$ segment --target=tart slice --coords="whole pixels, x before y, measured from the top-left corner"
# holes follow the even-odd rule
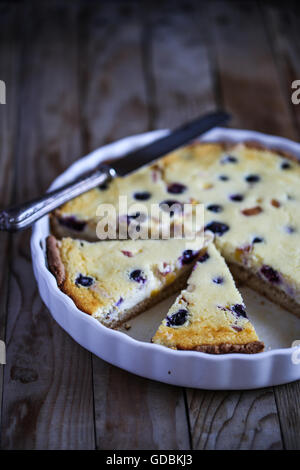
[[[236,353],[257,353],[263,350],[264,344],[259,341],[253,326],[247,317],[242,297],[236,288],[232,276],[223,259],[213,244],[211,244],[202,250],[191,275],[188,280],[187,286],[177,298],[159,327],[153,338],[154,343],[181,350],[194,350],[213,354]]]
[[[65,238],[59,241],[53,236],[48,236],[47,241],[47,255],[49,268],[56,278],[59,288],[73,299],[78,308],[92,316],[108,327],[116,327],[132,317],[183,287],[204,243],[204,237],[200,236],[193,240],[180,239],[160,240],[138,240],[90,242]]]

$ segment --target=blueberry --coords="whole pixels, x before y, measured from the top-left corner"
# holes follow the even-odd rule
[[[167,191],[172,194],[180,194],[186,191],[187,187],[184,185],[180,183],[171,183],[173,184],[169,184],[167,188]]]
[[[290,163],[288,162],[285,162],[281,163],[281,169],[284,170],[290,169],[292,167]]]
[[[231,195],[229,196],[230,200],[234,201],[235,202],[239,202],[243,201],[244,197],[243,195],[239,194],[233,194],[235,195]]]
[[[188,312],[186,309],[181,309],[174,313],[170,316],[168,316],[167,315],[166,324],[168,327],[175,326],[181,326],[185,323],[187,318]]]
[[[224,157],[221,160],[221,162],[222,164],[227,163],[237,163],[238,161],[238,160],[235,156],[229,155]]]
[[[208,253],[207,252],[205,253],[199,257],[198,262],[203,263],[209,259],[210,257]]]
[[[108,182],[106,182],[98,186],[99,189],[103,191],[103,190],[107,190],[109,186]]]
[[[242,317],[247,318],[247,313],[246,315],[245,307],[241,304],[236,304],[232,306],[231,309],[237,316],[238,317]]]
[[[257,243],[261,243],[265,240],[263,238],[259,237],[254,237],[252,241],[253,244]]]
[[[247,176],[246,175],[245,180],[249,183],[255,183],[259,181],[260,181],[260,176],[255,174],[251,174]]]
[[[224,282],[224,278],[222,276],[218,276],[218,277],[213,278],[213,282],[217,284],[222,284]]]
[[[116,307],[119,307],[123,302],[124,300],[121,296],[119,299],[115,304]]]
[[[221,236],[226,232],[229,230],[229,226],[225,223],[216,221],[212,221],[205,226],[205,230],[209,230],[214,233],[220,236]]]
[[[188,264],[194,261],[198,255],[198,252],[189,249],[184,251],[181,257],[181,260],[182,264]]]
[[[140,212],[136,212],[135,214],[128,215],[127,217],[130,219],[137,219],[141,214]]]
[[[150,199],[151,195],[152,194],[146,191],[142,192],[140,192],[134,193],[133,197],[137,200],[141,200],[144,201]]]
[[[69,217],[65,217],[59,218],[59,221],[60,225],[61,225],[76,231],[83,231],[86,225],[86,222],[79,220],[74,216],[67,216]]]
[[[229,177],[225,175],[220,175],[219,178],[219,180],[224,181],[228,181],[229,179]]]
[[[134,214],[127,215],[127,221],[129,225],[132,220],[138,221],[140,223],[144,222],[147,218],[146,214],[138,212],[137,212]]]
[[[138,283],[143,284],[146,282],[146,278],[143,272],[139,269],[135,270],[130,273],[130,279]]]
[[[174,200],[167,200],[163,201],[159,204],[160,208],[164,211],[169,212],[169,213],[171,217],[173,216],[175,212],[179,213],[182,212],[183,208],[183,204],[178,201]]]
[[[219,213],[217,212],[221,212],[223,211],[223,207],[220,205],[216,204],[212,204],[208,206],[207,205],[206,209],[212,212]]]
[[[286,226],[285,229],[286,232],[290,234],[295,232],[296,230],[294,227],[290,226]]]
[[[280,278],[279,273],[271,267],[267,265],[263,265],[260,271],[261,273],[269,282],[277,284],[281,282]]]
[[[89,276],[85,276],[81,274],[79,274],[76,279],[75,282],[75,283],[78,287],[82,286],[85,287],[89,287],[94,283],[94,279],[93,278]]]

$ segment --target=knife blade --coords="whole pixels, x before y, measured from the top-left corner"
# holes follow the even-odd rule
[[[0,212],[0,230],[12,232],[22,230],[29,227],[36,221],[48,213],[70,200],[91,189],[108,183],[116,176],[123,176],[151,162],[175,149],[180,147],[214,127],[218,125],[223,124],[230,119],[230,115],[223,111],[217,111],[196,119],[176,129],[166,136],[156,140],[152,143],[127,154],[121,158],[113,161],[113,165],[101,164],[97,169],[74,181],[51,192],[47,192],[44,196]]]
[[[119,176],[123,176],[135,170],[140,167],[145,165],[170,152],[173,150],[182,146],[191,140],[204,133],[212,128],[224,123],[229,120],[230,116],[227,112],[219,111],[196,119],[176,129],[166,136],[156,140],[154,142],[126,155],[126,158],[119,159],[113,163],[113,167]]]

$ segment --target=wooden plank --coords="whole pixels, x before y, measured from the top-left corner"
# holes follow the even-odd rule
[[[294,90],[290,87],[295,80],[299,80],[300,75],[299,54],[300,56],[299,35],[300,24],[299,7],[296,3],[290,4],[284,8],[283,5],[269,2],[261,5],[262,12],[264,19],[266,29],[268,33],[270,46],[273,52],[275,62],[277,66],[277,71],[281,84],[281,90],[287,104],[289,105],[296,124],[299,138],[300,132],[300,105],[293,104],[291,100],[291,95]]]
[[[105,2],[100,6],[93,5],[83,6],[80,11],[79,50],[79,71],[81,106],[81,125],[86,151],[120,138],[147,130],[148,114],[141,56],[141,25],[138,19],[138,9],[136,5],[118,1],[116,2]]]
[[[216,107],[214,97],[213,78],[210,67],[209,50],[204,41],[207,25],[203,22],[200,27],[196,15],[200,8],[199,2],[178,2],[166,1],[158,8],[153,7],[152,1],[148,3],[148,7],[145,13],[146,33],[152,39],[149,43],[149,59],[151,60],[150,77],[152,88],[153,123],[155,128],[174,127],[209,111]]]
[[[6,339],[7,345],[7,363],[4,376],[2,443],[3,449],[85,449],[94,448],[94,436],[92,378],[90,354],[74,342],[54,321],[42,303],[38,293],[32,270],[29,246],[30,232],[26,231],[13,237],[11,277],[9,284],[8,318]],[[81,154],[78,101],[76,38],[77,13],[73,8],[44,6],[29,5],[18,5],[20,40],[24,48],[22,52],[23,60],[18,84],[21,88],[19,124],[20,129],[16,152],[17,156],[16,202],[36,196],[44,191],[55,176]]]
[[[262,389],[253,391],[211,392],[197,391],[189,392],[188,396],[190,413],[191,431],[193,438],[193,448],[204,450],[225,450],[278,449],[282,448],[280,433],[275,431],[278,427],[277,412],[272,389]]]
[[[100,145],[127,135],[146,131],[148,124],[148,105],[142,58],[142,25],[140,21],[140,12],[137,4],[113,2],[100,5],[83,7],[80,14],[81,21],[80,42],[80,57],[84,58],[81,63],[80,76],[82,103],[82,120],[85,150],[88,151]],[[93,373],[96,431],[97,449],[189,449],[188,428],[182,391],[173,387],[137,377],[110,365],[93,355]]]
[[[17,139],[17,131],[14,125],[17,109],[17,84],[18,68],[20,60],[19,48],[17,44],[15,31],[16,7],[11,8],[7,3],[0,6],[0,79],[4,81],[6,88],[6,104],[0,104],[0,131],[1,135],[0,158],[0,207],[3,208],[10,204],[12,195],[14,175],[14,155],[15,143]],[[9,266],[10,261],[11,241],[7,233],[2,232],[0,235],[0,290],[1,294],[0,299],[0,340],[5,341],[7,296],[8,292]],[[0,363],[0,397],[2,397],[4,367]],[[0,410],[0,417],[1,413],[2,401],[1,399]]]
[[[275,394],[282,434],[284,446],[287,450],[300,450],[300,419],[299,415],[300,403],[300,381],[275,387]]]
[[[226,33],[223,39],[218,26],[230,22],[231,9],[228,5],[228,13],[219,11],[220,7],[214,2],[211,10],[197,2],[189,2],[188,13],[184,2],[177,2],[177,7],[169,10],[170,4],[166,1],[164,14],[160,12],[155,17],[155,22],[152,26],[153,43],[152,52],[156,115],[155,125],[160,127],[171,126],[197,114],[225,103],[227,108],[235,113],[236,118],[234,124],[238,127],[255,127],[256,117],[252,111],[252,122],[248,116],[247,100],[236,89],[236,83],[232,80],[233,86],[229,86],[231,78],[228,72],[230,59],[236,74],[241,56],[236,51],[236,35]],[[187,389],[187,399],[193,448],[278,448],[282,446],[279,426],[273,392],[264,390],[235,393],[231,392],[215,392]],[[251,49],[251,41],[247,36],[244,40],[244,30],[239,33],[242,43],[246,43],[254,57],[256,51]],[[258,124],[264,124],[264,118],[258,117]],[[215,12],[219,13],[217,22],[214,18]],[[245,35],[249,34],[246,27]],[[211,26],[216,26],[216,32]],[[225,58],[219,58],[224,53]]]
[[[220,91],[224,105],[233,115],[232,126],[248,129],[253,129],[290,138],[295,138],[295,125],[288,105],[281,87],[280,81],[268,41],[267,33],[264,27],[262,16],[255,2],[236,2],[232,4],[222,1],[213,4],[210,9],[210,17],[213,27],[213,33],[212,37],[219,74]]]
[[[116,368],[109,366],[102,361],[94,359],[95,400],[98,448],[107,449],[153,449],[189,449],[188,428],[184,402],[181,389],[156,382],[138,377]]]
[[[300,133],[300,105],[296,105],[291,102],[291,84],[294,80],[298,80],[300,76],[299,56],[300,52],[298,38],[300,25],[299,14],[299,10],[296,4],[289,4],[288,8],[279,8],[279,5],[273,4],[262,5],[262,10],[265,20],[265,24],[268,31],[270,44],[272,48],[281,82],[281,87],[285,97],[286,103],[290,106],[297,128],[298,133],[297,136],[299,141]],[[291,450],[300,449],[300,405],[299,401],[300,381],[275,388],[275,394],[282,433],[285,448]]]

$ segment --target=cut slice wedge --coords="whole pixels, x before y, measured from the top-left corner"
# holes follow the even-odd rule
[[[243,300],[235,285],[233,278],[224,260],[212,242],[210,245],[202,250],[191,275],[188,280],[186,289],[182,291],[170,309],[166,317],[162,322],[152,340],[154,343],[166,346],[173,349],[186,350],[192,350],[214,354],[235,353],[258,353],[264,349],[264,345],[258,338],[254,328],[247,316]]]
[[[158,240],[138,240],[90,242],[65,238],[59,241],[53,236],[49,236],[47,240],[47,255],[49,268],[56,278],[59,288],[73,299],[78,308],[94,317],[106,326],[114,328],[166,297],[183,288],[200,251],[205,244],[204,237],[200,236],[193,240],[180,239]]]

